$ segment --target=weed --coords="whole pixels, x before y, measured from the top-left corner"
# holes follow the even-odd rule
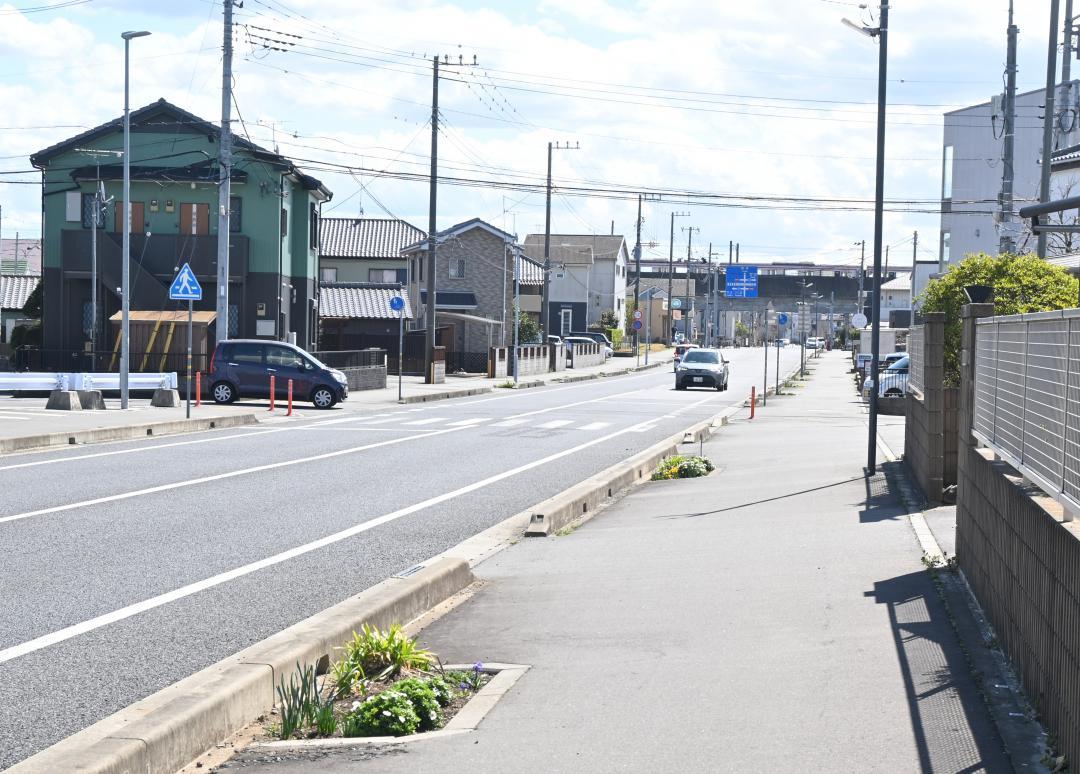
[[[420,648],[413,639],[404,634],[399,624],[392,625],[385,633],[364,623],[360,632],[354,632],[352,641],[344,647],[345,655],[342,660],[359,668],[361,674],[374,676],[377,681],[398,675],[403,669],[427,669],[433,664],[434,656],[430,651]],[[343,672],[348,668],[340,667]]]
[[[508,379],[498,385],[499,388],[503,388],[512,389],[516,387],[515,383],[512,379]]]
[[[296,730],[314,722],[315,707],[319,700],[314,666],[303,667],[297,662],[295,674],[291,675],[287,686],[284,675],[280,679],[277,691],[280,706],[281,722],[278,735],[281,740],[289,739]]]
[[[339,699],[352,694],[358,687],[362,688],[365,682],[365,673],[362,665],[353,661],[346,657],[336,662],[331,666],[330,677],[335,687],[335,694]]]

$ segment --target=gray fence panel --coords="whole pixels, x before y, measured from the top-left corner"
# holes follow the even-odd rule
[[[1066,417],[1063,475],[1063,490],[1066,495],[1075,500],[1080,501],[1080,318],[1074,317],[1069,320],[1067,368]]]
[[[911,326],[908,339],[909,372],[907,385],[909,389],[917,392],[921,395],[924,391],[925,349],[925,325]]]
[[[975,400],[973,426],[975,431],[990,439],[995,439],[995,423],[997,380],[997,324],[979,326],[976,342],[976,361]]]

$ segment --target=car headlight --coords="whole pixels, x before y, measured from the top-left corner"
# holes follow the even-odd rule
[[[342,384],[347,384],[347,378],[344,373],[333,368],[330,372],[332,377],[337,381]]]

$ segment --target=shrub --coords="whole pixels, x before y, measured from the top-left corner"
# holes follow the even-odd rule
[[[353,693],[355,688],[364,684],[365,674],[362,666],[346,657],[334,663],[330,671],[330,678],[334,685],[337,698],[344,697]]]
[[[670,480],[678,478],[688,478],[701,477],[714,470],[714,466],[707,458],[699,456],[690,456],[674,455],[663,460],[659,465],[656,472],[651,476],[651,480]]]
[[[407,678],[394,684],[390,689],[405,694],[409,699],[420,720],[420,730],[424,731],[436,729],[441,723],[440,704],[429,681],[416,678]]]
[[[420,724],[420,719],[407,695],[397,690],[388,690],[353,703],[349,712],[342,720],[342,734],[348,737],[371,736],[401,736],[415,733]]]
[[[939,312],[946,314],[944,355],[946,384],[959,384],[959,364],[962,323],[960,316],[961,307],[967,303],[963,288],[969,285],[986,285],[994,288],[994,311],[997,316],[1069,308],[1077,303],[1077,284],[1064,269],[1050,264],[1034,255],[1001,254],[995,257],[984,254],[972,254],[959,263],[952,265],[944,276],[932,281],[917,299],[921,313]]]
[[[364,623],[359,633],[353,632],[353,640],[344,647],[345,654],[342,660],[360,669],[362,675],[375,675],[374,680],[398,675],[402,669],[424,669],[430,667],[435,657],[430,651],[420,648],[413,639],[404,634],[399,624],[392,625],[385,633]]]
[[[434,676],[427,679],[429,685],[438,704],[444,707],[450,704],[453,699],[455,694],[454,685],[446,678],[442,676]]]

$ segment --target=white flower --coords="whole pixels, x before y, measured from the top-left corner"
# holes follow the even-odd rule
[[[437,713],[435,711],[431,711],[429,714],[429,719],[433,721],[435,721],[437,717]]]
[[[388,710],[383,710],[381,714],[388,717],[392,715],[392,713]]]
[[[399,722],[404,723],[405,721],[405,720],[404,716],[398,716],[398,718]]]
[[[351,709],[355,711],[356,710],[361,706],[361,702],[357,701],[354,701],[351,706]]]

